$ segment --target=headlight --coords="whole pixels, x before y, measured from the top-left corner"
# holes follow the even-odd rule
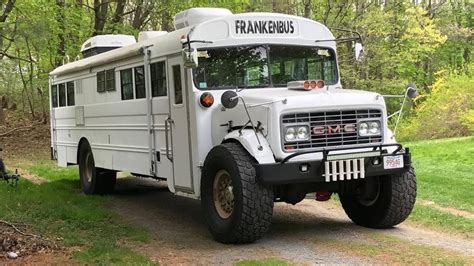
[[[294,141],[296,138],[295,129],[291,127],[286,129],[285,138],[286,141]]]
[[[285,140],[288,141],[301,141],[308,140],[309,138],[309,127],[307,126],[296,126],[292,127],[287,127],[285,130]]]
[[[365,121],[359,123],[359,131],[358,131],[360,136],[367,136],[380,135],[381,133],[381,126],[379,121]]]
[[[297,139],[300,140],[304,140],[308,139],[308,128],[304,126],[300,127],[299,126],[297,133]]]

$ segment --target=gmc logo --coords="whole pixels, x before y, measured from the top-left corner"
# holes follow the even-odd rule
[[[312,128],[312,131],[313,135],[322,135],[326,133],[329,135],[332,134],[338,134],[346,132],[348,133],[357,131],[356,130],[356,124],[343,124],[339,125],[334,125],[316,126]]]

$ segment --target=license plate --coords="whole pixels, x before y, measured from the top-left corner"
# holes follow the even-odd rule
[[[404,155],[397,155],[395,156],[387,156],[383,157],[384,169],[391,169],[402,168],[404,167],[403,156]]]

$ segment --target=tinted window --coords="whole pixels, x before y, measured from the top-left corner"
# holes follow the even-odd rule
[[[58,90],[57,85],[53,85],[51,88],[51,95],[52,107],[55,108],[53,107],[58,107]]]
[[[166,76],[165,62],[158,62],[150,65],[151,75],[152,97],[165,96],[167,95]]]
[[[193,70],[195,84],[198,89],[218,89],[263,87],[280,86],[287,86],[287,82],[299,80],[317,79],[324,80],[327,85],[337,84],[338,77],[335,53],[332,49],[328,48],[312,46],[268,45],[262,45],[260,46],[213,48],[205,50],[200,50],[199,66]]]
[[[61,84],[59,84],[59,105],[60,107],[65,106],[66,106],[66,99],[65,84],[63,83]]]
[[[132,69],[126,69],[128,70],[124,70],[120,71],[121,81],[121,90],[122,100],[134,99],[133,98],[133,88],[132,73]]]
[[[146,96],[145,84],[144,73],[144,67],[142,66],[138,67],[137,66],[134,70],[135,78],[135,87],[136,93],[135,95],[136,99],[143,98],[147,97]]]
[[[103,71],[99,71],[101,72],[97,72],[97,92],[105,92],[105,72]]]
[[[74,86],[74,82],[69,82],[66,84],[67,90],[67,106],[74,106],[75,104],[75,95]]]
[[[173,73],[174,89],[174,100],[175,104],[182,104],[183,102],[182,86],[181,75],[181,69],[180,65],[174,65],[172,68]]]
[[[114,69],[110,69],[112,70],[106,70],[105,73],[106,83],[105,87],[107,91],[114,91],[115,89],[115,73]]]

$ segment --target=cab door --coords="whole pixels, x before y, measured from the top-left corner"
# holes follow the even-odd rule
[[[190,137],[188,119],[188,112],[187,108],[189,108],[187,96],[190,88],[186,88],[185,73],[183,68],[182,57],[175,57],[168,60],[168,70],[170,94],[170,117],[168,125],[171,138],[171,151],[173,167],[173,182],[175,190],[190,193],[194,193],[193,180],[191,169]]]

